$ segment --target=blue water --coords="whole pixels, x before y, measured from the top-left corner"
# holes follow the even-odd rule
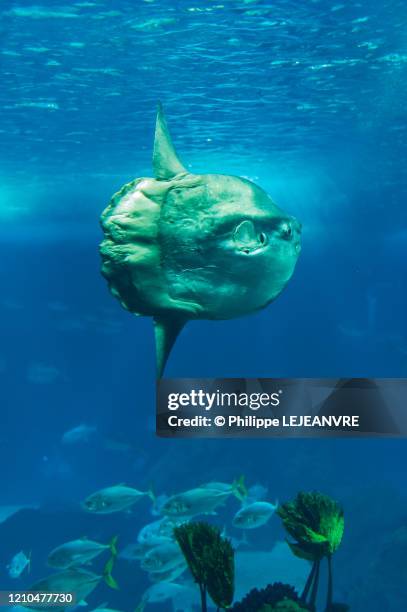
[[[402,610],[406,600],[406,443],[401,440],[172,441],[155,438],[155,361],[151,320],[132,317],[112,298],[99,271],[100,214],[114,191],[133,177],[150,175],[156,101],[162,101],[180,158],[190,171],[231,173],[247,177],[266,189],[283,209],[299,218],[303,225],[302,252],[293,278],[277,301],[256,315],[230,321],[188,323],[168,363],[168,377],[333,376],[405,377],[407,372],[406,267],[407,215],[407,5],[400,0],[347,2],[268,0],[159,1],[96,1],[67,3],[7,2],[1,8],[0,169],[0,376],[1,382],[0,463],[3,469],[0,505],[35,505],[0,524],[0,588],[25,588],[50,572],[45,563],[50,548],[83,534],[106,542],[116,532],[123,547],[134,540],[142,525],[152,520],[149,503],[142,501],[131,515],[91,516],[80,511],[79,502],[98,488],[123,482],[143,490],[152,483],[157,494],[170,494],[214,479],[228,482],[245,473],[247,483],[267,486],[269,499],[285,501],[301,490],[318,489],[336,498],[345,508],[346,536],[334,562],[337,599],[349,603],[352,611]],[[121,588],[117,593],[102,585],[89,597],[89,610],[105,601],[123,611],[133,611],[149,582],[138,564],[118,560],[114,571]],[[285,536],[275,516],[266,527],[252,532],[251,549],[268,550]],[[32,552],[31,572],[11,581],[5,566],[20,549]],[[64,433],[82,423],[97,428],[87,441],[66,446],[61,440]],[[220,516],[226,525],[238,507],[231,502]],[[157,611],[173,609],[168,602],[156,606]]]

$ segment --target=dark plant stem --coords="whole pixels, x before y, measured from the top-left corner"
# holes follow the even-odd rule
[[[332,564],[332,555],[328,555],[327,559],[328,567],[328,580],[327,597],[326,612],[330,612],[331,608],[332,608],[333,598],[333,585]]]
[[[319,558],[316,562],[316,567],[314,577],[310,600],[310,605],[313,610],[315,610],[317,594],[318,593],[319,579],[320,562]]]
[[[199,584],[201,599],[201,608],[202,612],[207,612],[206,590],[206,586],[204,584],[200,583]]]
[[[311,569],[306,583],[302,593],[300,599],[301,602],[305,603],[314,578],[315,573],[316,569],[316,561],[314,561]]]

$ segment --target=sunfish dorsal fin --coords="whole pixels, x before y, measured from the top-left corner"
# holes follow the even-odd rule
[[[157,374],[157,378],[161,377],[171,350],[180,332],[185,324],[185,319],[173,317],[165,318],[160,318],[154,317],[154,326],[156,350]]]
[[[187,173],[187,171],[181,163],[177,155],[170,136],[162,105],[159,102],[157,114],[155,131],[153,155],[153,164],[154,174],[157,179],[170,179],[178,174]]]

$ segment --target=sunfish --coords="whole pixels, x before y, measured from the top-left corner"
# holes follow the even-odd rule
[[[247,179],[221,174],[192,174],[182,165],[173,146],[161,105],[159,105],[156,122],[153,157],[154,178],[138,178],[125,185],[114,195],[100,218],[105,237],[100,246],[103,274],[113,295],[132,313],[152,317],[154,321],[157,358],[157,375],[161,376],[171,349],[179,333],[187,321],[196,319],[223,320],[245,315],[264,308],[280,294],[292,276],[301,249],[300,242],[301,225],[295,218],[282,211],[265,191]]]

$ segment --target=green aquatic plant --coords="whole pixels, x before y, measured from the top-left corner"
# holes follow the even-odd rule
[[[232,608],[232,612],[270,612],[276,610],[296,612],[302,610],[311,610],[305,603],[301,602],[299,597],[293,586],[279,582],[275,582],[260,590],[256,588],[252,589],[241,601],[234,604]]]
[[[309,604],[314,610],[318,591],[319,581],[320,565],[323,558],[327,558],[328,570],[328,580],[326,612],[332,612],[338,604],[333,604],[332,556],[340,546],[344,530],[344,512],[337,502],[328,496],[318,492],[299,492],[294,501],[283,504],[278,508],[277,513],[280,517],[286,530],[295,542],[288,542],[293,553],[297,556],[313,563],[310,573],[300,600],[306,602],[309,595]]]
[[[297,602],[289,599],[285,599],[273,605],[269,604],[265,604],[260,610],[260,612],[300,612],[307,609],[303,607]]]
[[[234,550],[229,540],[223,537],[218,529],[204,522],[188,522],[174,529],[174,536],[182,551],[192,575],[200,590],[202,611],[207,612],[207,593],[218,608],[228,608],[232,604],[234,592]]]

